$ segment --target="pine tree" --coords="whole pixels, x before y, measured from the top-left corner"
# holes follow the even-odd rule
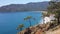
[[[55,14],[56,19],[57,17],[58,24],[60,24],[60,2],[50,1],[49,4],[50,4],[48,8],[48,12],[54,14]]]

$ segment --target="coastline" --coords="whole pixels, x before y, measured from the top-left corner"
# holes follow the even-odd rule
[[[51,29],[52,31],[54,30],[56,32],[55,29],[59,29],[60,25],[57,24],[57,25],[55,23],[50,23],[51,20],[55,20],[55,19],[52,19],[49,17],[51,19],[48,23],[43,23],[43,21],[41,21],[42,23],[39,23],[40,24],[35,25],[25,29],[25,30],[23,30],[17,34],[22,34],[23,33],[24,34],[24,33],[28,33],[28,34],[48,34],[48,31],[51,32]],[[52,34],[55,34],[52,32]],[[29,33],[28,31],[30,31]],[[54,24],[52,25],[52,24]],[[59,33],[57,32],[57,33]],[[44,11],[43,11],[44,12]],[[46,12],[45,13],[46,13]],[[50,15],[51,16],[51,15]],[[54,16],[53,17],[54,17]],[[48,20],[49,20],[49,19]],[[58,31],[58,30],[57,31]],[[50,33],[51,34],[51,33]]]

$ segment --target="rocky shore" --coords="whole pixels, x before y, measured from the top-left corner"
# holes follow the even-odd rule
[[[19,34],[48,34],[48,32],[51,34],[52,33],[53,34],[53,31],[57,30],[58,28],[59,30],[60,25],[57,24],[57,25],[54,23],[47,23],[45,24],[40,24],[36,26],[34,26],[27,28],[24,30],[18,33]]]

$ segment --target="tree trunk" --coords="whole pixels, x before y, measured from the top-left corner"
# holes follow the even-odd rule
[[[58,24],[60,24],[60,18],[59,17],[57,18]]]
[[[30,27],[31,26],[31,22],[29,18]]]
[[[22,31],[22,28],[20,28],[20,31]]]

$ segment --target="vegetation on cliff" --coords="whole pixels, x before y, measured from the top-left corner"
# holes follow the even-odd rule
[[[48,8],[49,13],[54,14],[55,14],[55,18],[57,19],[59,25],[60,23],[60,2],[56,2],[52,1],[51,0],[50,5]]]

